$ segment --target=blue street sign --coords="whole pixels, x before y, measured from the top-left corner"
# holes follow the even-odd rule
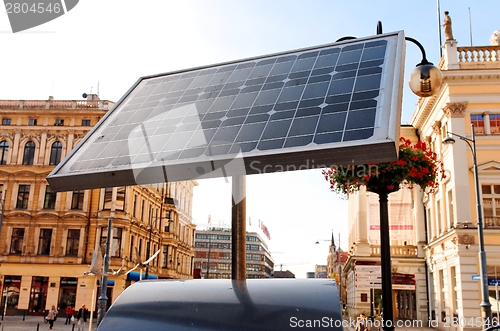
[[[472,275],[472,280],[480,280],[480,275]]]
[[[500,279],[496,278],[494,279],[488,279],[488,285],[495,285],[500,284]]]

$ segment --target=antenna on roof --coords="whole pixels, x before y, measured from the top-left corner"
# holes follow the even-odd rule
[[[471,15],[470,6],[468,9],[469,15],[468,15],[469,20],[469,24],[470,38],[470,45],[472,48],[473,44],[472,35],[472,30]]]
[[[437,0],[437,7],[438,25],[439,45],[440,52],[440,56],[441,58],[443,54],[442,45],[442,41],[441,26],[440,9],[440,4],[439,0]]]

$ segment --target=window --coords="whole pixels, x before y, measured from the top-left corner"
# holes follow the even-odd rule
[[[57,193],[51,190],[50,186],[46,186],[45,196],[44,201],[44,209],[55,209],[55,206]]]
[[[438,229],[438,232],[441,233],[444,229],[441,223],[441,202],[440,200],[436,200],[436,221]]]
[[[489,115],[490,123],[490,130],[491,134],[500,134],[500,114],[491,114]]]
[[[454,206],[452,190],[450,189],[447,194],[448,210],[449,219],[450,229],[454,224]]]
[[[29,196],[30,190],[30,185],[19,185],[18,191],[18,195],[17,199],[16,208],[21,209],[27,209],[28,207]]]
[[[116,210],[124,210],[125,197],[126,187],[118,187],[116,190]]]
[[[136,214],[137,202],[137,194],[134,194],[133,207],[132,211],[132,215],[135,219],[137,212]]]
[[[78,191],[73,191],[71,206],[71,209],[74,210],[81,210],[83,209],[84,193],[86,191],[82,190],[76,190]]]
[[[9,145],[7,141],[4,140],[0,142],[0,164],[6,164],[7,162],[7,156],[9,149]]]
[[[484,116],[481,114],[470,114],[471,122],[472,123],[474,124],[474,128],[475,134],[483,134],[485,133],[484,128]]]
[[[485,227],[500,226],[500,185],[482,185],[482,189],[484,221]]]
[[[110,257],[120,257],[121,248],[122,232],[122,228],[112,228],[112,240],[110,244]],[[101,231],[101,235],[100,242],[102,251],[105,252],[106,248],[107,231],[107,227],[103,227]]]
[[[36,126],[37,124],[37,119],[29,119],[28,121],[28,125],[31,126]]]
[[[68,229],[67,241],[66,248],[66,256],[78,256],[79,243],[80,235],[80,230],[78,229]]]
[[[13,228],[11,239],[10,252],[10,254],[14,254],[18,255],[22,254],[23,248],[24,235],[25,229],[23,228]]]
[[[52,229],[40,229],[40,234],[38,246],[38,255],[49,255],[50,253],[52,233]]]
[[[164,245],[163,247],[162,262],[162,268],[167,268],[168,266],[168,245]]]
[[[2,125],[11,125],[11,119],[9,118],[3,118],[2,121]]]
[[[113,188],[105,188],[104,195],[104,205],[103,209],[108,210],[110,210],[112,206],[112,202]]]
[[[91,126],[91,121],[88,119],[82,119],[82,124],[80,125],[85,126]]]
[[[134,257],[137,259],[142,256],[142,243],[143,241],[140,237],[139,242],[138,248],[137,253],[138,251],[139,256]]]
[[[62,147],[62,143],[58,141],[57,141],[52,144],[50,157],[49,164],[50,165],[56,165],[61,161]]]
[[[134,251],[135,243],[135,239],[134,235],[131,235],[130,244],[129,253],[129,257],[132,262],[132,260]]]
[[[64,120],[62,119],[55,119],[54,125],[57,126],[63,126],[64,124]]]
[[[33,165],[35,152],[35,143],[31,141],[30,141],[26,143],[24,150],[23,160],[22,164],[25,165]]]

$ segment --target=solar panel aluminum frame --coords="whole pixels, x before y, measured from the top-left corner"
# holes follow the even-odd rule
[[[405,46],[404,31],[398,31],[374,36],[257,57],[143,77],[139,78],[135,83],[115,105],[79,143],[59,165],[46,177],[53,190],[62,191],[166,182],[266,173],[327,167],[334,165],[360,164],[392,161],[397,159],[403,83]],[[111,121],[117,118],[137,88],[156,78],[242,63],[246,61],[258,61],[273,57],[322,49],[326,47],[339,46],[367,42],[381,39],[388,40],[380,88],[380,97],[377,109],[373,136],[367,139],[353,140],[318,145],[308,144],[305,149],[303,146],[233,154],[205,156],[178,160],[159,161],[153,160],[146,164],[134,164],[87,171],[75,171],[70,168],[80,162],[79,157],[95,143],[102,136]]]

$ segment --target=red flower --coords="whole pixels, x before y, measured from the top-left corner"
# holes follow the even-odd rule
[[[437,154],[429,148],[425,142],[421,141],[412,144],[410,140],[403,137],[400,138],[399,155],[398,160],[384,163],[369,163],[365,165],[353,165],[334,167],[323,170],[322,173],[330,183],[331,189],[346,194],[348,194],[358,190],[361,185],[368,185],[373,188],[377,185],[387,188],[388,190],[392,190],[396,187],[398,183],[412,188],[415,183],[430,193],[437,187],[437,181],[446,177],[442,161],[437,159]]]

